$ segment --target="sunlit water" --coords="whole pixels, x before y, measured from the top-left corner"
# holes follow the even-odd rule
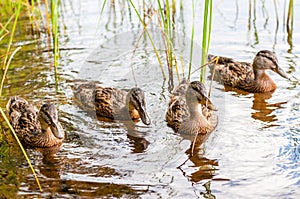
[[[67,135],[66,140],[56,157],[44,157],[37,151],[27,150],[38,173],[44,192],[39,194],[35,181],[21,155],[12,162],[19,177],[16,183],[19,187],[14,194],[23,197],[32,196],[67,198],[81,197],[166,198],[202,198],[206,197],[227,198],[296,198],[300,197],[299,136],[300,127],[299,122],[299,85],[288,81],[275,74],[270,74],[277,84],[277,90],[271,94],[247,94],[223,89],[223,85],[213,81],[212,92],[212,100],[218,110],[219,124],[204,146],[204,153],[189,160],[186,152],[191,142],[182,138],[166,126],[165,115],[169,99],[167,67],[163,67],[167,80],[163,81],[163,75],[152,47],[146,36],[139,38],[142,31],[141,26],[132,8],[128,9],[127,3],[116,2],[115,9],[108,4],[100,20],[101,2],[83,1],[63,1],[63,22],[66,29],[61,28],[61,59],[58,71],[59,75],[58,92],[56,92],[55,77],[51,69],[49,53],[40,49],[28,51],[21,57],[17,58],[15,64],[19,66],[9,71],[4,92],[5,96],[20,95],[39,106],[45,98],[59,105],[61,120]],[[299,33],[300,29],[298,25],[299,13],[295,13],[295,20],[292,40],[288,42],[288,35],[282,21],[284,3],[278,2],[280,22],[277,30],[273,2],[266,3],[267,14],[262,8],[261,2],[257,2],[256,13],[249,18],[249,4],[241,1],[215,1],[210,53],[232,57],[238,60],[250,61],[261,48],[276,51],[280,64],[291,76],[299,77]],[[75,104],[70,86],[79,79],[97,80],[108,86],[123,88],[130,88],[137,85],[145,90],[147,99],[147,106],[152,122],[150,128],[140,123],[134,129],[126,123],[110,123],[98,121]],[[189,59],[189,48],[192,25],[192,6],[185,2],[183,11],[177,10],[176,52],[182,54],[186,73]],[[199,79],[198,70],[200,57],[201,31],[203,5],[198,2],[195,21],[196,29],[196,41],[194,45],[193,80]],[[157,26],[149,28],[163,61],[165,54]],[[299,2],[294,2],[295,12],[300,6]],[[174,71],[174,80],[178,81]],[[207,88],[211,82],[207,80]]]

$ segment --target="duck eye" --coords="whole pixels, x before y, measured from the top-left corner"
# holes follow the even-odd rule
[[[47,111],[49,110],[49,107],[45,105],[43,108],[46,112]]]

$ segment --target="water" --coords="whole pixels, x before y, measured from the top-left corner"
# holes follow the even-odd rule
[[[32,150],[28,151],[42,185],[44,192],[39,193],[34,179],[21,153],[15,150],[11,154],[12,158],[2,157],[1,192],[8,197],[20,197],[95,198],[115,197],[130,198],[202,198],[206,197],[227,198],[298,198],[300,194],[299,157],[300,153],[299,140],[299,85],[288,81],[275,74],[270,74],[278,86],[277,90],[271,95],[257,94],[247,94],[231,90],[225,91],[223,85],[213,81],[212,100],[217,108],[220,120],[217,128],[205,144],[204,155],[189,160],[186,151],[191,143],[167,128],[164,116],[169,98],[168,81],[163,81],[163,74],[147,37],[140,37],[141,27],[132,8],[128,9],[127,2],[116,2],[115,8],[107,5],[100,22],[98,17],[103,2],[83,1],[62,1],[63,23],[66,28],[61,28],[61,57],[59,69],[59,84],[55,85],[55,76],[51,66],[51,53],[44,50],[46,46],[45,42],[35,43],[29,36],[19,42],[27,50],[14,60],[14,69],[9,70],[4,92],[4,96],[20,95],[39,106],[45,98],[59,105],[60,118],[67,135],[66,140],[56,157],[43,157],[39,152]],[[261,2],[257,2],[256,14],[249,19],[249,4],[241,1],[215,1],[210,53],[233,57],[238,60],[251,61],[256,53],[263,48],[276,51],[280,65],[292,76],[299,77],[299,27],[297,23],[300,13],[295,13],[295,22],[291,41],[287,41],[288,35],[282,22],[284,2],[278,2],[280,22],[277,30],[273,2],[265,2],[268,13],[263,12]],[[106,86],[122,88],[131,88],[136,84],[146,91],[148,113],[152,120],[151,126],[147,127],[140,123],[133,129],[125,123],[110,123],[97,121],[73,103],[71,86],[76,79],[99,80]],[[189,38],[191,34],[191,5],[184,3],[184,11],[177,10],[177,36],[178,42],[175,47],[177,52],[182,52],[186,73],[189,59]],[[198,68],[201,39],[201,29],[203,5],[198,1],[196,15],[196,39],[194,52],[193,71]],[[163,60],[165,55],[156,24],[151,27],[151,32]],[[299,10],[300,3],[294,2],[294,9]],[[196,71],[192,76],[192,80],[199,79]],[[133,55],[138,39],[140,44]],[[5,106],[5,99],[1,105]],[[167,74],[165,66],[163,71]]]

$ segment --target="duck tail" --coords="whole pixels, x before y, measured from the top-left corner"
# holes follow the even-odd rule
[[[17,106],[18,107],[22,104],[28,104],[28,102],[24,99],[18,96],[12,96],[14,97],[10,97],[8,103],[7,101],[6,107],[7,111],[9,111]]]
[[[211,62],[215,63],[216,64],[221,64],[230,63],[234,62],[234,59],[226,57],[211,55],[213,54],[209,54],[208,57],[208,61]]]
[[[217,56],[210,54],[208,54],[208,60],[209,62],[215,59]]]

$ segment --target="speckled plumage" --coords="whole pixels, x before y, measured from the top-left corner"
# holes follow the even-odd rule
[[[252,63],[235,61],[234,59],[230,58],[211,55],[208,56],[209,61],[215,60],[210,65],[211,69],[216,71],[222,83],[231,87],[253,93],[261,93],[274,91],[276,88],[276,84],[266,72],[265,74],[265,70],[271,70],[275,72],[284,78],[288,78],[284,71],[279,67],[277,58],[275,54],[270,51],[266,50],[262,50],[257,53]]]
[[[81,84],[73,87],[73,90],[76,101],[79,101],[82,106],[90,111],[94,111],[99,119],[120,120],[130,120],[137,121],[141,118],[142,122],[147,125],[151,123],[148,115],[146,111],[146,102],[144,92],[139,88],[131,88],[128,92],[120,89],[107,87],[108,88],[101,87],[99,84],[92,82],[87,83]]]
[[[184,79],[174,90],[170,99],[169,106],[166,115],[166,119],[167,123],[175,132],[179,132],[180,134],[193,135],[198,135],[197,140],[201,139],[203,143],[204,142],[208,134],[214,130],[217,125],[218,121],[216,111],[215,111],[211,102],[207,96],[206,90],[204,85],[198,81],[195,81],[190,83]]]
[[[44,104],[39,111],[32,105],[30,104],[24,99],[20,97],[15,96],[10,98],[9,102],[7,104],[7,108],[9,116],[10,122],[12,126],[17,134],[21,142],[27,146],[35,148],[45,148],[56,147],[61,145],[64,139],[64,132],[58,120],[57,110],[53,104],[47,103]]]

